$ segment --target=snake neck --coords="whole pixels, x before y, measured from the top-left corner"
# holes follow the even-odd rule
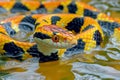
[[[42,52],[45,56],[49,56],[53,53],[59,52],[57,51],[59,50],[51,47],[51,46],[43,44],[42,42],[40,45],[37,45],[38,51]]]

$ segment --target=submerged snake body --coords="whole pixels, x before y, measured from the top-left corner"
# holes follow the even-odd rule
[[[0,32],[0,37],[1,35],[0,42],[0,53],[7,56],[11,58],[14,58],[19,60],[23,60],[27,58],[34,57],[40,57],[40,62],[50,61],[54,60],[58,60],[59,56],[70,53],[79,53],[84,51],[85,50],[89,50],[96,47],[96,46],[100,46],[103,40],[105,35],[110,36],[114,33],[115,29],[120,27],[120,22],[118,19],[114,19],[109,17],[103,13],[101,13],[95,8],[83,3],[79,2],[73,2],[69,1],[65,2],[48,2],[40,4],[40,2],[36,1],[29,1],[17,2],[12,1],[8,2],[0,2],[1,10],[2,13],[10,11],[11,13],[22,12],[31,11],[31,13],[47,13],[45,12],[54,13],[60,13],[58,14],[45,14],[47,15],[41,14],[34,14],[26,16],[24,15],[17,16],[1,21]],[[28,35],[32,33],[33,33],[33,36],[35,43],[25,42],[13,39],[14,37],[18,36],[17,34],[22,32],[27,32]],[[73,14],[59,14],[61,13],[75,13]],[[30,5],[35,5],[33,6]]]

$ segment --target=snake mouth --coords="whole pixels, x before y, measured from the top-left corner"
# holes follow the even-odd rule
[[[34,39],[37,44],[38,45],[44,45],[52,48],[61,49],[65,49],[73,47],[76,45],[77,45],[77,41],[75,40],[74,40],[70,42],[57,42],[57,43],[52,41],[51,39],[43,39],[45,40],[38,38],[34,38]],[[45,46],[43,46],[43,47],[44,47]]]
[[[77,43],[76,41],[72,41],[70,42],[56,42],[58,43],[53,42],[53,46],[59,49],[65,49],[73,47],[78,44]]]

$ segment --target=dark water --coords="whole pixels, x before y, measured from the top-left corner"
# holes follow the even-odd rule
[[[65,57],[58,61],[43,63],[38,64],[38,59],[36,58],[30,59],[23,62],[20,62],[12,60],[6,61],[6,58],[4,57],[0,57],[0,80],[120,80],[120,39],[116,40],[115,36],[108,39],[106,36],[106,39],[104,43],[102,48],[99,48],[99,47],[89,52],[83,54],[79,54],[70,58],[69,59]],[[103,12],[114,17],[120,18],[120,1],[118,0],[91,0],[93,1],[87,0],[80,0],[86,2],[96,7]],[[1,19],[4,19],[4,16],[2,15]],[[12,16],[14,15],[10,15],[8,16]],[[118,38],[120,37],[119,35]]]

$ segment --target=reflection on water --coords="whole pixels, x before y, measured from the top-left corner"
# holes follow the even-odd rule
[[[1,79],[6,80],[17,80],[15,79],[20,80],[45,80],[45,77],[35,72],[25,71],[27,72],[14,72],[8,75],[2,76]]]
[[[6,62],[6,59],[0,57],[0,80],[2,79],[3,80],[75,80],[103,80],[101,79],[111,80],[113,79],[120,80],[120,42],[115,39],[116,38],[111,37],[108,41],[107,37],[106,40],[104,43],[102,48],[97,48],[93,50],[88,53],[80,54],[76,55],[71,58],[66,60],[63,58],[59,61],[50,62],[42,63],[39,64],[37,59],[35,58],[27,60],[23,62],[20,62],[11,60]],[[92,6],[93,5],[98,8],[103,12],[105,12],[111,15],[111,16],[118,17],[120,18],[119,14],[120,8],[120,1],[118,0],[93,0],[89,2]],[[80,0],[83,1],[90,1],[88,0]],[[4,18],[3,16],[2,19]]]
[[[64,62],[59,61],[55,61],[53,62],[49,62],[41,64],[40,63],[40,68],[35,72],[41,73],[41,74],[46,76],[46,80],[73,80],[74,78],[74,76],[71,72],[71,68],[73,67],[69,64],[64,63]]]
[[[120,14],[116,12],[120,12],[120,0],[108,0],[110,1],[106,0],[92,0],[88,3],[94,6],[100,10],[100,11],[104,12],[109,15],[113,17],[120,17],[119,15]]]
[[[95,80],[108,79],[108,78],[111,79],[109,78],[114,79],[120,79],[120,71],[117,70],[113,68],[108,66],[104,66],[97,64],[90,64],[78,62],[74,62],[73,65],[72,72],[76,75],[78,76],[74,76],[78,79],[78,78],[82,80],[86,79],[84,80],[88,79],[91,80]]]
[[[92,1],[88,3],[92,5],[93,5],[97,8],[102,11],[109,11],[107,10],[112,11],[110,10],[116,11],[120,11],[120,0],[108,0],[110,1],[106,0],[92,0]]]
[[[6,71],[7,72],[8,72],[12,73],[4,76],[1,76],[1,79],[5,80],[3,79],[8,80],[16,80],[14,79],[21,80],[45,80],[45,77],[40,74],[36,73],[35,70],[37,70],[39,67],[39,59],[35,58],[30,59],[26,60],[23,62],[11,61],[7,61],[3,66],[2,64],[2,69]]]

